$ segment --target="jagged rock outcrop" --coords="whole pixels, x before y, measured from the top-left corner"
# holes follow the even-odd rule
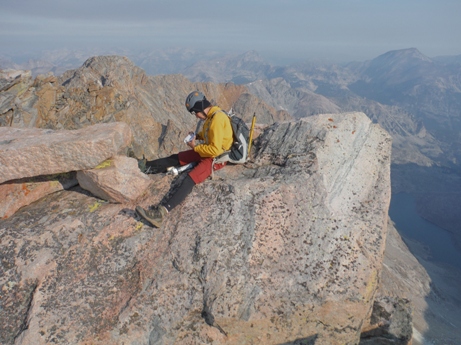
[[[184,106],[184,100],[191,91],[197,89],[205,92],[209,99],[226,110],[236,106],[233,110],[245,112],[240,115],[249,123],[255,110],[258,116],[258,122],[269,124],[279,120],[286,120],[292,118],[285,112],[276,110],[248,93],[247,88],[230,84],[193,83],[180,75],[174,75],[150,77],[125,57],[115,56],[97,56],[89,59],[78,69],[65,72],[59,78],[52,75],[40,75],[32,81],[30,72],[0,72],[0,126],[49,128],[50,129],[78,129],[102,122],[126,122],[134,134],[133,151],[139,159],[144,154],[147,158],[152,159],[174,151],[182,150],[187,148],[180,139],[184,138],[190,130],[196,129],[196,118],[188,114]]]
[[[358,343],[362,326],[370,317],[380,274],[387,231],[387,212],[390,195],[390,137],[362,113],[317,116],[295,122],[278,123],[265,130],[254,146],[254,162],[245,166],[229,166],[215,174],[215,178],[197,186],[184,203],[170,213],[162,228],[154,230],[137,219],[131,206],[105,203],[80,190],[58,192],[21,210],[9,219],[0,223],[2,276],[1,280],[0,341],[5,344],[193,344],[330,344]],[[171,176],[155,175],[149,193],[140,204],[144,206],[157,202],[168,189]]]
[[[374,300],[373,311],[370,320],[370,326],[362,329],[360,345],[407,345],[412,344],[412,339],[413,333],[412,329],[413,325],[412,320],[412,310],[410,301],[406,299],[387,297],[380,297]]]
[[[105,160],[112,157],[126,149],[132,143],[132,134],[130,128],[124,123],[113,123],[109,124],[100,124],[74,131],[57,131],[33,128],[25,129],[6,127],[0,127],[0,184],[6,181],[30,177],[62,173],[93,168]]]
[[[14,70],[0,70],[0,126],[12,126],[14,119],[14,109],[18,108],[17,101],[17,97],[21,97],[23,94],[30,86],[32,78],[30,71]]]

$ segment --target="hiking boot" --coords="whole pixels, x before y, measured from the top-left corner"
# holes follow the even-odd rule
[[[151,209],[146,210],[139,206],[136,207],[136,213],[141,217],[157,228],[160,228],[162,224],[164,218],[168,212],[166,208],[161,205],[157,205],[159,206],[156,206]]]
[[[138,160],[138,167],[142,173],[147,173],[147,169],[148,170],[146,166],[147,162],[147,160],[143,154],[143,158]]]
[[[134,158],[136,159],[136,156],[132,148],[130,147],[128,147],[127,150],[127,157]]]

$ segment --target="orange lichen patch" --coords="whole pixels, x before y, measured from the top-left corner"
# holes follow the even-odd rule
[[[26,196],[30,193],[30,191],[26,183],[22,183],[21,185],[21,189],[23,192],[25,197]]]

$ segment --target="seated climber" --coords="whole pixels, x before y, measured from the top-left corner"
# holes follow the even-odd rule
[[[194,91],[187,96],[185,104],[188,111],[199,119],[205,120],[202,130],[186,144],[192,149],[174,154],[168,157],[145,162],[145,171],[149,173],[165,173],[168,167],[188,164],[195,161],[197,164],[188,174],[179,187],[167,200],[156,206],[152,205],[146,210],[139,206],[136,207],[137,214],[156,227],[160,227],[166,214],[181,203],[192,190],[193,186],[202,182],[208,178],[212,173],[212,169],[217,170],[223,168],[226,163],[213,164],[213,159],[229,149],[232,145],[233,139],[233,133],[229,117],[217,106],[213,106],[206,98],[202,92]],[[195,139],[203,140],[202,144],[196,144]]]

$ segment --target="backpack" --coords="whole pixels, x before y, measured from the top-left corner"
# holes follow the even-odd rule
[[[236,164],[242,164],[246,162],[248,158],[248,151],[250,131],[248,127],[244,121],[239,117],[232,113],[232,109],[229,113],[222,111],[229,117],[233,132],[234,141],[229,151],[227,151],[215,158],[214,163],[230,162]]]

